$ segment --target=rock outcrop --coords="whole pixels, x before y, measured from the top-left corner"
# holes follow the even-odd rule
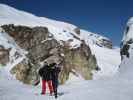
[[[133,35],[132,37],[133,31],[133,27],[132,29],[133,25],[133,21],[132,20],[133,18],[131,18],[128,22],[126,28],[124,32],[123,38],[120,46],[121,48],[120,52],[122,61],[123,59],[124,55],[125,56],[128,58],[129,58],[131,54],[130,55],[131,51],[129,54],[129,51],[131,48],[133,44]]]
[[[96,44],[103,47],[108,47],[106,48],[112,49],[112,42],[110,40],[106,39],[102,39],[98,40]]]
[[[123,37],[121,45],[121,50],[120,54],[121,52],[121,57],[122,61],[120,65],[120,76],[123,78],[130,79],[128,80],[133,80],[132,74],[133,70],[133,66],[132,68],[133,62],[133,18],[129,19],[129,20],[126,27]]]
[[[9,62],[9,55],[10,49],[6,49],[2,46],[0,46],[0,64],[5,65]]]
[[[69,77],[69,75],[74,69],[76,73],[81,75],[84,79],[92,79],[92,70],[98,69],[97,68],[97,64],[95,56],[91,54],[91,51],[89,47],[82,40],[80,47],[74,48],[70,48],[66,41],[62,41],[63,45],[55,39],[51,33],[49,33],[48,28],[44,27],[34,27],[32,28],[24,26],[14,26],[13,24],[11,25],[3,25],[2,27],[5,31],[7,33],[12,37],[13,37],[16,43],[23,49],[29,52],[27,54],[27,59],[24,60],[15,66],[11,71],[12,74],[15,74],[16,78],[17,79],[25,83],[30,84],[35,80],[38,80],[39,78],[37,71],[40,67],[40,62],[46,61],[49,63],[54,62],[58,63],[61,68],[61,72],[59,76],[59,80],[62,85]]]

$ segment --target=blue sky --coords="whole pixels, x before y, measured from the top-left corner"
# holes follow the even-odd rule
[[[38,16],[42,16],[57,20],[68,22],[76,25],[81,28],[103,35],[111,39],[114,45],[119,45],[122,37],[123,31],[125,27],[127,21],[132,15],[133,17],[133,0],[0,0],[0,4],[1,3],[7,4],[16,8],[22,10],[32,13]]]

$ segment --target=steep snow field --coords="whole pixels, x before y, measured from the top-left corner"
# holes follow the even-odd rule
[[[61,40],[66,41],[71,39],[74,41],[70,43],[72,47],[76,47],[80,46],[80,44],[81,42],[77,39],[74,38],[74,35],[80,38],[81,40],[82,38],[83,36],[84,38],[84,40],[89,41],[91,43],[95,44],[97,40],[101,39],[105,39],[109,40],[105,37],[101,36],[94,33],[85,31],[86,30],[81,30],[81,36],[78,36],[75,32],[74,30],[78,27],[77,26],[67,23],[63,22],[50,19],[43,17],[39,17],[29,13],[22,11],[16,9],[3,4],[0,4],[0,25],[9,24],[22,25],[32,27],[38,26],[42,26],[47,27],[50,33],[54,35],[55,39],[59,41]],[[86,35],[86,39],[85,37]]]
[[[101,70],[97,72],[94,72],[94,79],[108,78],[111,77],[117,73],[119,67],[120,61],[121,63],[120,59],[120,55],[119,52],[120,52],[119,48],[110,49],[106,48],[102,48],[95,45],[90,45],[91,49],[93,54],[95,54],[97,61],[99,67],[100,65]]]

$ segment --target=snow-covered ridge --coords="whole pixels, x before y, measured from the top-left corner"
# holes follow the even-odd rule
[[[128,25],[133,24],[133,17],[132,17],[128,20],[127,25],[130,26]]]
[[[43,17],[39,17],[29,13],[22,11],[18,10],[14,8],[4,4],[0,4],[0,25],[9,24],[22,25],[32,27],[38,26],[42,26],[47,27],[50,33],[52,33],[57,40],[62,40],[67,41],[71,39],[72,40],[74,41],[70,44],[74,47],[75,45],[76,47],[80,45],[80,41],[76,39],[74,39],[73,35],[71,34],[73,34],[78,37],[82,40],[82,39],[86,41],[87,44],[91,43],[96,44],[98,43],[100,46],[100,40],[104,39],[105,40],[110,40],[106,38],[97,34],[80,29],[80,33],[82,33],[78,36],[74,30],[78,27],[77,26],[64,22],[54,20]]]
[[[124,35],[122,41],[124,45],[127,41],[128,41],[132,39],[133,39],[133,17],[132,17],[128,20],[126,28],[124,32]]]
[[[75,28],[76,26],[66,23],[53,20],[43,17],[38,17],[32,14],[22,11],[16,9],[7,5],[1,4],[0,5],[0,19],[6,20],[7,19],[8,19],[7,22],[2,21],[1,23],[0,21],[0,24],[16,24],[20,25],[33,26],[44,26],[51,25],[55,27],[59,27],[62,28],[62,27],[64,28],[65,26],[66,29]],[[17,19],[22,19],[18,21]]]
[[[109,39],[100,35],[92,33],[93,32],[89,32],[85,30],[81,29],[81,35],[80,36],[81,40],[84,39],[82,40],[86,40],[85,41],[88,45],[91,44],[95,44],[99,43],[99,46],[101,41],[101,40],[105,40],[110,41]]]

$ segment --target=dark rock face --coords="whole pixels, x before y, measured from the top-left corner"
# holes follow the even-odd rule
[[[112,49],[112,42],[109,40],[105,39],[101,39],[100,41],[99,40],[97,44],[99,45],[99,42],[101,44],[100,45],[108,48]]]
[[[47,28],[45,27],[37,27],[31,28],[24,26],[5,25],[1,27],[5,30],[6,34],[7,33],[14,38],[14,39],[19,46],[23,49],[27,50],[28,52],[27,56],[28,60],[25,60],[20,63],[14,67],[11,71],[11,73],[16,75],[16,79],[28,84],[32,84],[33,81],[39,79],[39,77],[37,73],[37,71],[40,67],[39,63],[43,61],[47,61],[49,63],[54,62],[58,63],[61,68],[62,68],[61,72],[59,76],[59,81],[62,85],[69,77],[69,75],[74,69],[76,73],[80,74],[83,78],[88,79],[92,79],[92,75],[91,71],[97,69],[95,56],[92,55],[91,52],[90,48],[83,42],[80,47],[74,49],[70,49],[68,44],[65,42],[62,43],[65,45],[60,45],[58,41],[54,39],[52,35],[49,33]]]
[[[121,60],[123,60],[123,57],[124,55],[129,58],[130,56],[129,52],[130,46],[131,45],[133,44],[133,40],[131,39],[128,41],[127,41],[124,45],[122,41],[121,46],[120,52],[121,56]]]
[[[36,71],[39,67],[38,63],[41,61],[45,60],[46,58],[50,56],[49,53],[49,51],[53,48],[55,48],[58,44],[56,40],[55,39],[47,40],[49,38],[48,29],[44,27],[39,27],[31,28],[24,26],[5,25],[1,27],[9,34],[9,35],[13,37],[17,44],[23,49],[27,50],[28,51],[27,58],[28,56],[28,61],[21,62],[21,63],[16,66],[14,66],[16,67],[12,70],[16,70],[16,76],[17,79],[23,81],[25,83],[31,84],[33,80],[37,80],[38,76],[36,72],[38,71]],[[31,76],[29,79],[25,77],[28,77]],[[23,68],[18,68],[21,67]],[[18,70],[18,74],[17,72]],[[34,71],[34,75],[33,73]],[[20,72],[22,73],[19,73]]]
[[[28,50],[32,48],[33,46],[38,45],[41,41],[46,39],[48,36],[48,29],[44,27],[38,27],[32,28],[34,29],[24,26],[15,26],[12,24],[8,25],[1,26],[5,31],[6,32],[11,36],[12,36],[18,45],[22,48]]]
[[[123,45],[121,49],[120,48],[121,60],[123,60],[123,57],[124,55],[129,58],[129,52],[128,51],[130,47],[131,46],[127,43],[128,44]]]
[[[10,49],[6,49],[2,46],[0,46],[0,64],[5,65],[7,65],[5,64],[9,62],[9,55]]]
[[[76,34],[77,33],[79,36],[80,34],[80,29],[79,28],[75,28],[74,30]]]
[[[131,45],[133,45],[133,41],[132,36],[131,38],[126,41],[127,40],[123,40],[121,43],[120,48],[121,46],[120,52],[121,56],[121,60],[123,60],[123,56],[126,56],[128,59],[130,57],[129,50]],[[124,36],[128,35],[128,31],[129,33],[130,28],[128,25],[125,30]]]

